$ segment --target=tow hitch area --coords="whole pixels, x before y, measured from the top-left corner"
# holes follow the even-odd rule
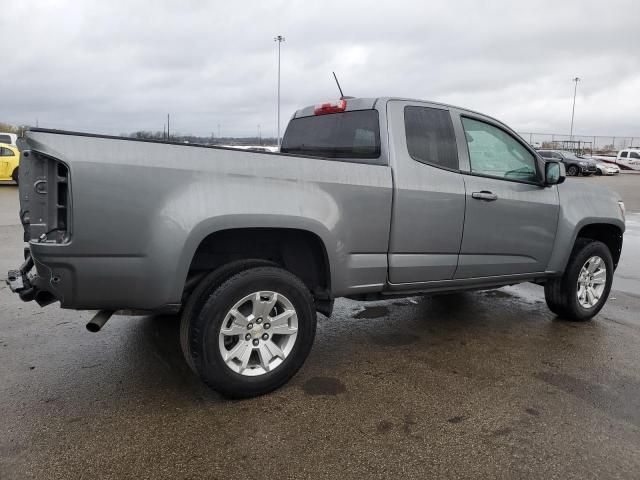
[[[36,292],[29,279],[28,274],[33,267],[34,263],[30,253],[31,252],[26,253],[25,261],[18,270],[10,270],[8,273],[6,282],[12,291],[18,294],[22,300],[26,302],[34,300]]]

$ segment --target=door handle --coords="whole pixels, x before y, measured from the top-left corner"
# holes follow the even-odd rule
[[[495,201],[499,197],[495,194],[489,191],[482,191],[480,192],[473,192],[472,194],[472,198],[480,200],[491,201]]]

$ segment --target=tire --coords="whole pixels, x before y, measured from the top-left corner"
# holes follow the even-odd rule
[[[12,174],[12,178],[14,182],[18,185],[19,183],[19,167],[16,167],[13,172]]]
[[[549,280],[545,285],[545,299],[549,309],[560,317],[573,321],[589,321],[599,312],[606,302],[611,288],[614,270],[611,253],[604,243],[589,239],[579,238],[576,242],[563,276]],[[578,297],[579,291],[579,281],[583,267],[587,268],[586,263],[593,258],[600,258],[605,267],[603,283],[593,286],[590,291],[597,291],[602,284],[602,290],[597,300],[590,306],[585,306],[582,302],[588,302],[588,296],[581,301]],[[598,264],[593,262],[588,265]],[[601,271],[602,267],[596,271]]]
[[[578,175],[579,172],[577,167],[575,165],[571,165],[567,170],[567,174],[570,176],[574,176]]]
[[[596,175],[600,176],[604,175],[603,174],[602,170],[598,169],[597,168]]]
[[[262,266],[277,266],[274,262],[258,259],[243,259],[228,263],[211,272],[203,278],[189,296],[181,315],[180,326],[180,342],[182,351],[186,361],[194,373],[198,374],[192,361],[188,337],[191,319],[198,314],[212,292],[219,286],[234,275],[244,270]]]
[[[271,265],[244,270],[232,276],[210,293],[202,308],[192,316],[187,332],[189,351],[194,369],[206,385],[225,396],[232,398],[246,398],[261,395],[276,389],[288,381],[300,368],[311,350],[316,330],[316,316],[313,298],[301,280],[286,270]],[[223,355],[231,353],[225,362]],[[253,300],[259,294],[258,301]]]

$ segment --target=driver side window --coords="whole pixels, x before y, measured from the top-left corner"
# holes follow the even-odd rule
[[[534,155],[530,152],[519,142],[508,133],[490,124],[477,120],[463,117],[462,121],[468,147],[471,171],[478,174],[520,181],[537,181],[537,176]]]

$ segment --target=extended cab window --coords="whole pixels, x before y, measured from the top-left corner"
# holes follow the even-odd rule
[[[458,157],[455,136],[449,111],[425,107],[407,106],[404,111],[406,138],[408,151],[411,157],[420,162],[450,169],[458,169]]]
[[[512,136],[499,128],[484,122],[473,119],[463,117],[462,120],[469,152],[470,165],[472,173],[523,181],[536,181],[537,178],[534,155]]]
[[[286,153],[317,157],[343,159],[372,159],[380,157],[380,134],[378,114],[377,110],[362,110],[296,118],[290,121],[284,136],[281,147],[281,152]]]

